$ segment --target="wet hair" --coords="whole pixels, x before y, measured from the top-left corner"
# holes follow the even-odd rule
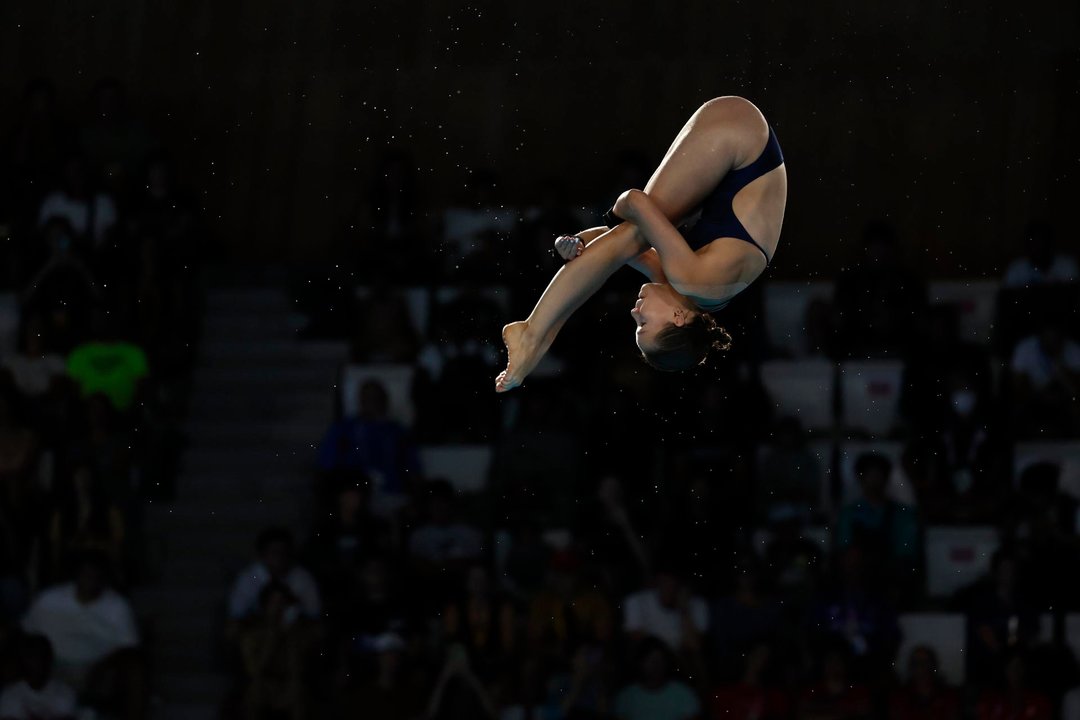
[[[655,340],[655,347],[649,352],[642,352],[642,356],[646,363],[655,369],[670,372],[684,371],[705,363],[712,351],[724,352],[730,349],[732,342],[731,335],[707,313],[699,313],[682,326],[672,324],[657,333]]]

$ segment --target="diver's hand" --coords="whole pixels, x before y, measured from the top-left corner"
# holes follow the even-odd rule
[[[571,261],[582,253],[584,249],[584,244],[580,237],[573,235],[556,237],[555,244],[555,249],[559,256],[566,261]]]

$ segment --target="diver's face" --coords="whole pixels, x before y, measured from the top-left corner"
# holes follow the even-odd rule
[[[643,352],[648,353],[654,349],[657,334],[670,325],[682,326],[689,320],[693,312],[687,306],[685,299],[668,284],[650,283],[642,286],[637,301],[631,311],[631,315],[636,324],[635,337],[638,348]]]

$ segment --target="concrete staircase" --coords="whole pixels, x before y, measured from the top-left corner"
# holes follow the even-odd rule
[[[135,605],[151,632],[154,693],[157,699],[154,720],[215,720],[218,706],[228,690],[229,676],[223,662],[223,629],[227,590],[235,573],[253,558],[255,535],[269,524],[291,526],[301,542],[311,511],[312,468],[317,444],[332,415],[339,369],[348,356],[345,343],[303,342],[296,339],[297,320],[283,291],[272,287],[214,288],[208,292],[204,332],[193,383],[188,426],[188,449],[184,456],[174,503],[150,505],[145,521],[151,553],[159,558],[159,581],[134,593]]]

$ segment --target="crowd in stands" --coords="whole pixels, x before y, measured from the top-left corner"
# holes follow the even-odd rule
[[[491,174],[477,173],[459,202],[440,214],[426,209],[407,155],[396,153],[377,171],[369,220],[356,226],[373,253],[351,268],[359,286],[339,334],[350,340],[357,373],[312,460],[321,512],[304,539],[270,528],[259,542],[260,565],[239,574],[232,595],[238,705],[259,717],[719,720],[998,719],[1080,718],[1080,679],[1074,657],[1080,552],[1073,460],[1014,463],[1018,443],[1080,441],[1080,326],[1076,258],[1058,250],[1051,228],[1034,222],[996,287],[993,329],[974,339],[959,331],[957,304],[931,301],[927,279],[907,266],[893,226],[879,221],[867,226],[860,256],[837,273],[827,294],[804,304],[801,350],[777,346],[768,335],[765,277],[716,318],[736,336],[733,351],[696,374],[670,376],[647,369],[632,347],[627,298],[640,281],[626,272],[568,322],[548,359],[519,391],[497,398],[491,387],[502,360],[497,332],[502,323],[525,314],[555,268],[550,242],[560,234],[596,224],[593,206],[576,213],[551,182],[537,207],[508,211]],[[794,355],[841,369],[848,360],[881,359],[903,363],[896,417],[883,434],[833,422],[823,430],[782,412],[761,375],[763,364]],[[949,546],[945,561],[978,569],[942,591],[934,574],[933,532],[989,532],[992,544]],[[457,447],[489,450],[490,463],[465,470],[424,450]],[[621,175],[627,187],[642,186],[641,165],[628,155]],[[271,557],[271,540],[281,543],[287,562]]]
[[[116,80],[100,80],[85,99],[63,96],[49,80],[29,82],[19,103],[8,108],[0,133],[0,352],[0,719],[145,718],[149,692],[143,634],[125,591],[147,573],[141,548],[143,503],[167,495],[179,449],[177,421],[191,359],[197,317],[196,280],[201,237],[196,210],[179,189],[169,156]]]

